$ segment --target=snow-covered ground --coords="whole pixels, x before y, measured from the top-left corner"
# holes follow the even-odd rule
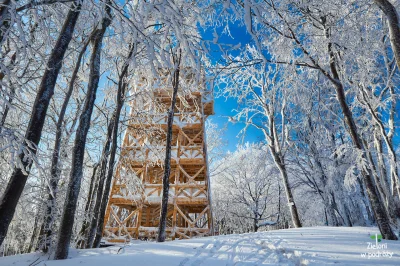
[[[341,227],[314,227],[308,228],[281,230],[270,232],[251,233],[247,234],[211,237],[186,240],[180,240],[162,243],[136,241],[122,248],[116,246],[107,248],[84,250],[71,250],[70,259],[61,261],[50,261],[36,253],[0,258],[0,266],[16,265],[45,266],[79,265],[86,266],[159,266],[193,266],[202,265],[206,266],[261,265],[392,265],[400,265],[400,241],[385,241],[379,242],[381,249],[371,249],[377,243],[369,237],[379,232],[376,228],[355,227],[351,228]]]

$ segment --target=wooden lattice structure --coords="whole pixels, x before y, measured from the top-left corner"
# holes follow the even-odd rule
[[[124,242],[132,239],[155,239],[159,223],[161,201],[163,168],[162,164],[165,154],[167,115],[166,111],[171,101],[171,89],[157,89],[151,91],[151,98],[143,100],[140,104],[136,101],[133,105],[140,105],[140,108],[151,112],[151,116],[142,117],[134,113],[124,137],[119,161],[106,213],[103,235],[103,239],[112,242]],[[209,182],[205,136],[205,118],[213,113],[213,104],[211,92],[203,90],[197,90],[183,96],[178,97],[174,117],[169,201],[166,234],[169,239],[182,239],[210,235],[213,231],[209,189]]]

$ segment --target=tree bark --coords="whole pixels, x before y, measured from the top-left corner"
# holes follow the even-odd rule
[[[35,217],[34,228],[32,233],[30,242],[28,247],[26,251],[26,253],[29,253],[34,251],[35,242],[37,238],[39,229],[38,222],[39,224],[40,211],[38,210],[36,215]]]
[[[328,77],[334,86],[336,92],[336,96],[342,111],[346,125],[354,146],[358,149],[358,151],[363,153],[362,157],[366,160],[365,154],[366,150],[357,131],[357,127],[350,109],[346,101],[345,93],[343,85],[340,80],[339,74],[336,65],[336,60],[333,49],[333,45],[330,41],[330,33],[329,29],[326,29],[325,34],[327,39],[329,40],[328,45],[328,53],[330,60],[330,68],[332,75]],[[363,182],[368,195],[369,200],[374,213],[375,219],[384,238],[390,240],[397,240],[397,237],[392,230],[390,226],[389,219],[382,202],[380,200],[369,171],[362,170],[361,173],[363,178]]]
[[[387,173],[385,165],[385,162],[382,154],[383,154],[382,144],[376,133],[374,135],[374,144],[377,151],[377,155],[378,167],[380,176],[380,180],[382,184],[384,191],[385,191],[386,199],[385,199],[388,205],[389,203],[391,194],[390,193],[390,187],[387,180]]]
[[[256,216],[253,220],[253,232],[257,232],[259,227],[258,226],[258,221],[259,221],[257,217]]]
[[[125,99],[126,89],[128,85],[126,78],[128,71],[129,66],[129,62],[133,55],[135,48],[135,44],[132,44],[127,60],[124,65],[119,79],[117,95],[117,104],[115,112],[115,116],[113,128],[112,140],[112,144],[111,148],[105,187],[104,188],[99,214],[95,237],[92,247],[97,248],[100,246],[101,239],[103,231],[104,223],[104,218],[108,202],[111,187],[111,183],[114,171],[116,153],[118,144],[117,143],[118,137],[119,121],[122,108],[124,104]]]
[[[80,52],[73,72],[70,80],[69,87],[64,100],[58,119],[56,126],[56,133],[55,142],[52,155],[51,166],[51,170],[50,177],[49,186],[46,187],[47,191],[47,197],[46,212],[44,217],[44,221],[41,228],[39,236],[40,242],[39,249],[46,253],[48,252],[51,243],[52,227],[54,219],[54,214],[57,194],[58,184],[59,178],[61,173],[61,169],[59,169],[59,160],[62,137],[62,127],[64,119],[70,98],[72,94],[77,76],[81,63],[82,58],[86,50],[89,43],[89,40],[84,43],[84,45]]]
[[[10,81],[10,93],[8,101],[8,104],[6,104],[5,108],[0,121],[0,134],[2,130],[2,129],[4,126],[10,109],[10,105],[11,105],[15,96],[16,90],[15,92],[15,87]],[[15,64],[16,60],[16,53],[15,51],[11,57],[11,60],[9,65],[8,68],[13,68]],[[6,73],[2,72],[0,74],[0,81],[2,81]],[[0,88],[1,90],[1,86],[0,84]]]
[[[92,36],[91,41],[93,47],[90,62],[90,75],[88,85],[88,89],[84,107],[76,134],[75,142],[72,157],[72,166],[69,183],[59,230],[58,242],[57,245],[54,258],[57,260],[67,258],[70,241],[72,236],[72,232],[75,213],[83,172],[83,163],[87,134],[90,127],[91,117],[97,92],[100,75],[101,49],[104,34],[111,21],[110,7],[106,5],[106,13],[104,18],[102,19],[100,28],[97,29]]]
[[[311,141],[307,136],[305,139],[306,144],[310,147],[310,151],[316,167],[318,173],[322,182],[323,192],[318,187],[318,191],[324,203],[326,220],[327,225],[329,225],[329,221],[332,226],[338,226],[339,224],[332,205],[329,195],[334,195],[329,193],[329,186],[327,185],[327,181],[328,177],[325,173],[323,166],[320,160],[320,156],[317,148],[315,142]],[[312,121],[309,116],[307,120],[307,126],[313,136],[314,133],[314,129],[312,125]]]
[[[279,170],[282,180],[286,195],[287,200],[287,204],[290,211],[293,224],[296,228],[302,227],[302,225],[298,213],[297,207],[295,203],[291,188],[289,184],[288,176],[286,167],[283,156],[281,153],[281,149],[278,138],[275,121],[274,114],[269,112],[267,114],[269,122],[269,126],[270,134],[268,134],[265,130],[264,133],[269,143],[268,147],[270,152],[273,157],[275,164]]]
[[[388,23],[390,39],[391,45],[393,52],[397,65],[400,70],[400,33],[399,18],[396,10],[393,4],[388,0],[374,0],[374,2],[381,10],[385,15],[387,19]]]
[[[371,152],[366,148],[367,149],[366,153],[368,160],[369,163],[371,167],[371,173],[373,177],[375,182],[375,186],[381,198],[381,202],[385,203],[386,195],[378,174],[375,164],[374,160],[373,160]],[[366,141],[364,139],[363,141],[364,147],[367,147],[368,145]],[[387,210],[388,212],[387,206],[388,205],[384,204]]]
[[[385,194],[386,195],[385,202],[388,207],[388,213],[392,220],[396,220],[400,215],[400,209],[398,203],[391,193],[390,192],[390,188],[387,177],[387,173],[385,165],[385,161],[383,157],[383,152],[381,140],[378,138],[377,134],[374,134],[374,142],[377,152],[378,166],[380,175],[380,179],[382,183]]]
[[[384,206],[380,200],[372,179],[370,173],[363,170],[362,172],[363,180],[374,214],[376,221],[381,232],[384,238],[390,240],[397,240],[396,236],[393,232],[390,226],[389,222],[389,218],[386,213]],[[346,102],[345,97],[344,90],[342,84],[338,82],[335,86],[338,101],[339,101],[345,120],[349,130],[350,135],[355,146],[361,153],[366,151],[359,137],[355,123],[351,112]],[[365,157],[365,154],[362,156]]]
[[[53,94],[58,74],[62,66],[64,55],[72,38],[73,32],[80,13],[81,3],[82,2],[78,1],[73,4],[77,7],[69,11],[56,43],[52,51],[37,94],[26,133],[25,137],[26,141],[30,142],[37,146],[40,140],[45,119],[50,100]],[[24,154],[21,152],[20,157],[24,170],[20,168],[14,168],[12,175],[5,191],[0,201],[0,246],[6,235],[10,223],[13,217],[15,210],[17,204],[27,180],[33,160],[24,160]],[[29,148],[34,155],[37,151],[37,148]]]
[[[100,164],[96,164],[93,169],[93,171],[90,184],[88,196],[85,207],[85,214],[87,218],[85,219],[83,223],[80,231],[78,235],[78,238],[76,246],[79,248],[83,249],[85,246],[87,229],[89,228],[89,221],[88,217],[92,210],[91,207],[93,201],[93,197],[97,188],[97,180],[98,182],[97,175],[97,170]]]
[[[295,203],[291,188],[290,187],[288,179],[287,170],[285,165],[280,156],[274,152],[271,152],[274,158],[274,160],[280,172],[282,180],[285,190],[289,209],[291,214],[293,225],[297,228],[302,227],[302,226],[298,213],[297,207]]]
[[[106,175],[108,158],[110,151],[110,147],[113,130],[114,123],[115,119],[115,111],[114,111],[111,119],[108,125],[107,129],[106,142],[105,142],[101,158],[100,171],[98,177],[99,181],[98,181],[96,197],[95,198],[92,218],[90,220],[90,224],[88,230],[88,236],[86,242],[85,248],[91,248],[94,240],[97,226],[97,223],[99,215],[99,211],[104,188],[105,177]]]
[[[10,16],[9,12],[10,10],[11,0],[3,0],[1,4],[2,5],[0,8],[0,45],[1,47],[6,38],[5,37],[7,31],[9,30],[10,26]]]
[[[166,225],[169,193],[169,180],[171,169],[171,164],[170,166],[171,157],[172,131],[174,112],[179,84],[180,63],[181,57],[180,53],[176,68],[174,71],[173,82],[173,93],[170,108],[168,112],[167,132],[166,151],[166,155],[164,163],[163,189],[160,216],[160,220],[159,224],[157,242],[164,242],[166,238]]]
[[[392,196],[397,191],[399,199],[400,197],[400,189],[398,172],[397,161],[397,156],[393,146],[392,139],[393,134],[394,130],[394,112],[392,109],[396,104],[396,100],[392,100],[392,107],[390,113],[389,120],[390,130],[387,134],[384,126],[382,122],[379,118],[374,109],[370,104],[367,99],[366,94],[362,87],[361,91],[363,99],[369,111],[379,130],[381,134],[382,139],[385,141],[387,148],[388,153],[390,157],[390,170],[392,186]],[[390,92],[392,93],[393,88],[390,88]],[[391,98],[393,98],[392,96],[391,94]]]

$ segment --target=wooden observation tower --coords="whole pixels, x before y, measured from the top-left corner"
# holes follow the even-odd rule
[[[118,163],[109,201],[106,212],[103,234],[103,239],[112,242],[124,242],[133,239],[155,239],[159,224],[162,190],[163,163],[165,156],[167,117],[167,109],[171,106],[172,88],[153,88],[146,96],[136,97],[132,105],[131,118],[123,140],[120,159]],[[170,184],[166,234],[168,239],[182,239],[213,234],[213,227],[210,200],[209,181],[207,161],[207,152],[205,140],[205,120],[208,116],[213,114],[213,102],[212,93],[203,89],[193,91],[177,98],[174,117]]]

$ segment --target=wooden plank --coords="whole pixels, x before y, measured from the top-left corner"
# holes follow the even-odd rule
[[[144,198],[148,196],[161,195],[162,187],[161,183],[155,185],[150,178],[154,176],[150,170],[159,168],[162,173],[162,160],[149,162],[149,147],[142,146],[148,137],[142,129],[157,126],[160,130],[160,137],[161,141],[165,139],[166,121],[166,116],[161,114],[150,118],[140,117],[131,120],[125,133],[121,155],[112,187],[110,200],[108,204],[105,223],[107,238],[114,238],[118,241],[125,241],[131,237],[137,238],[145,236],[153,239],[156,234],[154,227],[158,223],[161,198],[159,204],[155,198],[150,203]],[[204,118],[213,111],[213,103],[202,104],[203,98],[202,93],[196,92],[192,96],[184,97],[180,96],[177,103],[183,109],[192,113],[187,114],[179,113],[174,114],[174,119],[182,123],[173,125],[173,140],[175,144],[176,158],[171,163],[172,170],[171,174],[172,182],[170,186],[172,209],[168,213],[172,221],[167,231],[172,233],[171,237],[187,238],[209,234],[209,229],[199,230],[193,226],[208,213],[209,219],[211,211],[209,207],[207,165],[205,160],[204,133]],[[134,200],[112,196],[121,195],[121,189],[125,187],[125,177],[121,175],[123,169],[125,173],[133,170],[144,184],[145,191],[140,192]],[[148,102],[143,105],[151,106],[155,104],[160,108],[167,107],[171,96],[168,88],[163,88],[154,93],[156,102]],[[115,213],[110,206],[116,206],[120,208],[133,209],[121,223],[121,212]],[[106,225],[112,214],[119,227],[115,228],[107,227]],[[134,152],[139,156],[135,160],[123,155],[132,155]],[[190,218],[189,213],[199,213],[194,221]],[[148,121],[148,125],[140,125],[140,131],[137,122]],[[136,222],[124,227],[136,215]],[[182,184],[179,179],[186,176],[187,182]],[[197,115],[199,111],[203,115]],[[184,206],[183,210],[179,205]],[[208,218],[208,228],[210,223]],[[159,124],[155,124],[158,120]],[[142,219],[144,224],[141,224]]]
[[[172,221],[172,226],[175,230],[176,226],[176,222],[177,206],[175,201],[174,206]],[[175,240],[175,234],[176,236],[175,232],[172,237],[172,240]]]
[[[177,210],[183,219],[189,224],[190,224],[190,228],[191,227],[193,226],[192,221],[189,220],[187,216],[186,218],[186,215],[182,212],[178,206],[177,205]]]

